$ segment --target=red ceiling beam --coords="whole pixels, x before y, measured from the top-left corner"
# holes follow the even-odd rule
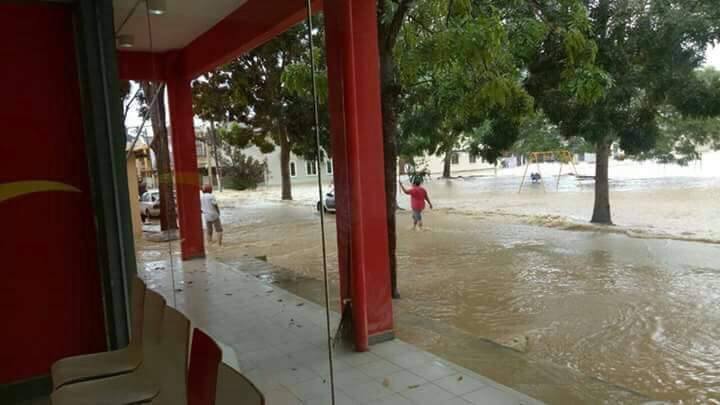
[[[240,55],[270,40],[304,19],[306,15],[305,0],[285,0],[281,1],[255,0],[249,0],[226,17],[208,31],[197,38],[183,49],[184,71],[187,78],[191,79],[214,69]],[[322,0],[313,0],[314,11],[318,11],[322,6]]]
[[[166,81],[166,62],[167,57],[165,53],[136,52],[130,51],[117,51],[118,74],[121,80],[127,80],[146,81],[150,80],[157,81]]]

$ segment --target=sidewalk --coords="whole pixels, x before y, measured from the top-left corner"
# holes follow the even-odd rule
[[[183,311],[194,323],[234,350],[237,357],[237,367],[263,391],[269,405],[330,404],[330,385],[324,308],[279,288],[243,271],[261,272],[265,268],[273,268],[269,263],[245,257],[232,267],[209,258],[184,262],[174,255],[172,275],[167,260],[152,260],[146,257],[139,267],[139,273],[149,286],[165,296],[169,304]],[[470,371],[397,339],[371,347],[371,352],[357,353],[342,347],[335,347],[335,382],[336,404],[409,405],[457,405],[466,404],[501,405],[539,404],[541,403]],[[332,331],[338,327],[339,315],[331,311]]]

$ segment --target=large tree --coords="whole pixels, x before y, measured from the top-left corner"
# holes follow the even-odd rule
[[[207,117],[224,116],[230,123],[219,131],[223,140],[240,149],[253,145],[258,146],[263,153],[270,153],[276,146],[280,148],[282,189],[282,200],[292,200],[290,165],[291,152],[308,158],[315,157],[314,130],[314,117],[311,98],[301,92],[288,88],[284,79],[286,71],[292,66],[306,64],[308,56],[308,42],[305,28],[300,24],[263,45],[243,55],[217,70],[209,79],[195,81],[195,103],[201,110],[205,108],[215,112]],[[326,118],[321,121],[321,134],[327,139]]]
[[[445,156],[443,176],[449,178],[452,154],[459,148],[475,142],[478,135],[505,130],[517,130],[532,112],[532,100],[521,85],[522,66],[512,52],[513,44],[503,20],[503,13],[496,8],[465,5],[448,1],[443,8],[437,8],[437,2],[419,3],[413,22],[404,28],[397,52],[402,80],[405,90],[401,120],[401,146],[410,148],[407,154],[429,153]]]
[[[523,111],[527,109],[529,99],[517,85],[524,66],[540,45],[547,32],[554,31],[562,40],[571,45],[569,52],[573,57],[562,71],[569,80],[583,71],[592,72],[592,44],[583,28],[584,14],[576,13],[553,25],[534,14],[540,0],[378,0],[378,32],[382,105],[390,263],[393,296],[398,297],[396,270],[396,225],[397,191],[396,186],[398,153],[410,157],[419,150],[452,150],[451,146],[467,137],[474,152],[493,162],[516,141]],[[423,128],[400,131],[399,118],[409,113],[403,108],[415,108],[414,116],[424,122],[414,124]],[[581,0],[559,0],[569,9],[578,10]],[[595,81],[587,81],[593,84],[573,93],[581,98],[593,97],[579,92],[596,89]],[[431,99],[423,99],[422,92],[432,93]],[[443,142],[427,141],[429,137],[436,140],[444,138]],[[468,73],[469,81],[463,81],[463,73]],[[429,88],[434,83],[440,84],[441,88]],[[436,102],[440,102],[439,109],[432,107]]]
[[[594,145],[597,155],[595,183],[595,202],[591,223],[612,224],[609,198],[608,167],[611,145],[616,142],[631,156],[654,150],[661,138],[660,121],[664,110],[670,106],[678,114],[685,116],[711,116],[720,113],[715,97],[718,90],[696,76],[695,71],[703,62],[703,55],[709,43],[720,38],[720,8],[715,0],[584,0],[589,24],[588,31],[597,45],[595,63],[599,70],[583,72],[570,80],[563,73],[564,67],[572,58],[572,43],[560,38],[554,30],[550,30],[532,57],[525,85],[551,120],[556,123],[564,135],[569,137],[580,136]],[[552,26],[564,22],[571,13],[562,1],[538,0],[535,4],[535,14]],[[573,93],[584,92],[589,87],[591,94],[604,75],[607,79],[603,94],[588,103],[578,99]]]
[[[170,157],[168,132],[166,124],[164,87],[160,82],[139,82],[142,90],[140,97],[142,104],[141,110],[143,114],[149,114],[153,132],[153,136],[150,146],[154,153],[156,158],[159,182],[161,231],[177,229],[177,215]]]
[[[220,191],[223,189],[222,180],[222,166],[221,151],[223,147],[222,140],[217,131],[217,126],[222,124],[227,121],[228,117],[227,110],[227,105],[230,95],[230,89],[225,85],[227,81],[227,72],[208,72],[192,82],[193,99],[193,109],[196,115],[201,119],[209,123],[209,129],[206,134],[201,140],[209,147],[215,162],[215,172],[216,182]],[[208,174],[212,180],[213,173],[208,172]]]

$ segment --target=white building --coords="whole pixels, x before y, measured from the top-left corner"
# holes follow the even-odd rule
[[[451,175],[454,176],[462,175],[464,173],[469,173],[489,170],[493,170],[495,166],[478,156],[476,157],[465,151],[455,151],[451,157]],[[415,158],[415,164],[418,169],[427,169],[433,177],[443,175],[444,159],[445,158],[433,155],[427,155],[420,158]],[[516,158],[504,158],[506,167],[516,167]],[[497,166],[502,167],[502,163],[499,162]]]
[[[327,159],[323,161],[319,169],[315,161],[308,161],[301,157],[291,153],[290,162],[291,183],[296,184],[303,184],[316,183],[318,170],[322,170],[322,176],[325,183],[331,182],[333,177],[333,166],[332,159]],[[269,154],[264,154],[255,146],[243,150],[243,154],[266,164],[265,185],[276,186],[281,185],[281,171],[280,152],[278,148]],[[453,156],[451,163],[451,171],[453,176],[482,171],[492,170],[496,167],[479,157],[473,158],[468,152],[458,151]],[[442,175],[444,162],[443,158],[436,156],[427,156],[415,159],[416,167],[428,169],[433,177]],[[505,167],[516,167],[516,157],[504,158],[507,162]]]
[[[300,184],[317,183],[318,170],[322,170],[322,175],[323,179],[326,183],[332,181],[333,175],[333,170],[332,159],[327,159],[323,161],[319,169],[316,161],[307,161],[302,157],[291,153],[290,158],[290,174],[292,184]],[[266,164],[265,184],[271,186],[278,186],[282,184],[280,151],[278,147],[272,152],[264,155],[257,147],[253,146],[243,150],[242,153]]]

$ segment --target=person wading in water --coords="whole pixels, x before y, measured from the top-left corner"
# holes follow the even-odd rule
[[[428,192],[421,185],[423,180],[419,177],[415,177],[412,181],[413,186],[410,189],[406,189],[401,181],[399,183],[401,190],[406,194],[410,195],[413,223],[413,230],[420,229],[422,230],[423,226],[423,221],[422,214],[425,208],[426,200],[431,210],[433,206],[429,198]]]

